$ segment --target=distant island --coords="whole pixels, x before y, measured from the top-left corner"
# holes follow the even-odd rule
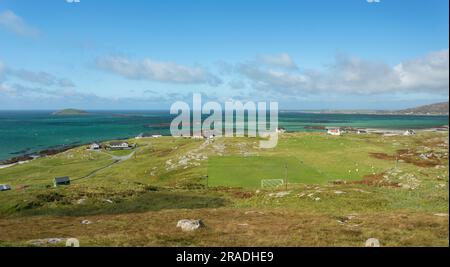
[[[53,115],[62,116],[66,116],[83,115],[88,115],[89,113],[83,110],[75,109],[65,109],[57,111],[53,113],[51,114]]]
[[[401,110],[396,112],[397,114],[414,115],[448,115],[449,113],[449,102],[439,102],[441,103],[436,103],[428,105],[421,106],[413,108]]]
[[[324,110],[318,110],[314,111],[308,110],[301,110],[300,112],[308,113],[327,114],[363,114],[386,115],[449,115],[449,102],[441,102],[437,103],[399,110],[330,110],[332,109]],[[285,110],[289,112],[291,110]]]

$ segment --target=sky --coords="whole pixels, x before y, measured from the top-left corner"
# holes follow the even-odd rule
[[[0,110],[77,108],[90,110],[101,109],[169,109],[172,103],[179,100],[191,102],[193,93],[201,93],[205,101],[278,101],[280,109],[399,109],[448,100],[449,74],[449,2],[445,0],[229,0],[136,0],[132,1],[110,0],[0,0]]]

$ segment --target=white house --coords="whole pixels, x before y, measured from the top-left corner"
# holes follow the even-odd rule
[[[358,129],[357,132],[357,134],[367,134],[367,131],[366,130]]]
[[[96,143],[92,143],[89,147],[90,150],[99,150],[101,148],[100,144]]]
[[[407,136],[411,135],[415,135],[416,134],[414,130],[409,130],[405,131],[403,135]]]
[[[131,148],[129,144],[126,142],[112,142],[109,144],[109,148],[114,150],[114,149],[116,150],[127,149]]]
[[[331,128],[327,128],[327,134],[332,135],[338,136],[341,135],[341,129],[337,127],[329,127]]]
[[[162,137],[162,135],[152,135],[152,138],[158,138]]]

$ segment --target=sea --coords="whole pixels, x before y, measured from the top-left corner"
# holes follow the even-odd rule
[[[53,111],[0,111],[0,160],[36,153],[43,150],[85,144],[96,141],[130,138],[143,133],[150,134],[170,135],[170,123],[175,116],[166,111],[90,111],[89,115],[67,116],[52,115]],[[437,127],[449,124],[449,116],[443,116],[382,115],[309,113],[292,111],[279,111],[279,127],[283,127],[288,131],[320,131],[321,127],[333,126],[361,128],[402,129],[420,129]]]

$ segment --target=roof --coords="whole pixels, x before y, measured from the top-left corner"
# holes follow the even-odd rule
[[[113,146],[120,146],[124,144],[125,144],[129,145],[128,144],[127,142],[110,142],[110,145]]]
[[[55,182],[65,182],[70,181],[70,178],[67,176],[63,176],[65,177],[58,177],[54,178]]]

